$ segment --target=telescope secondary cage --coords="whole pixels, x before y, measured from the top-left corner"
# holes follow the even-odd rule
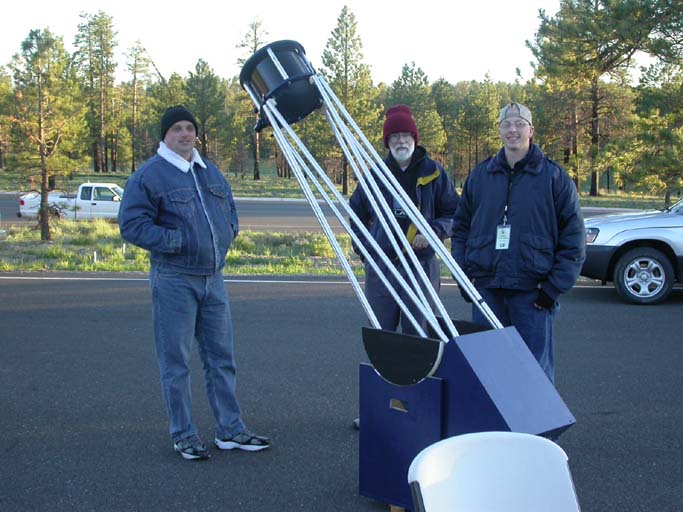
[[[316,72],[307,59],[302,45],[293,40],[281,40],[269,44],[260,49],[246,61],[240,74],[240,85],[251,97],[252,101],[262,109],[265,102],[272,98],[275,100],[278,109],[288,124],[295,123],[322,106],[323,101],[317,87],[309,80]],[[255,130],[258,132],[270,124],[266,116],[260,115]]]

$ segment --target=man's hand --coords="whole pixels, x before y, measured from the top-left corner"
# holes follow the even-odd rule
[[[429,243],[427,239],[422,235],[417,233],[412,242],[412,247],[417,250],[423,249],[429,247]]]
[[[538,292],[538,295],[534,303],[534,307],[538,309],[545,310],[550,310],[554,306],[555,302],[541,287]]]

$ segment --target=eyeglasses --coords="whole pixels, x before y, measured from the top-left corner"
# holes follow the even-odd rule
[[[515,120],[514,122],[508,121],[504,121],[499,124],[500,128],[504,130],[508,130],[512,128],[513,127],[518,129],[522,129],[528,126],[530,126],[528,122],[520,119],[521,120]]]
[[[412,139],[412,133],[408,132],[398,132],[392,134],[388,136],[388,142],[393,143],[397,142],[402,139],[405,140]]]

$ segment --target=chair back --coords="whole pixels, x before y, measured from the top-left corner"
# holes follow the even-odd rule
[[[580,508],[569,469],[566,454],[558,445],[544,438],[530,434],[507,432],[482,432],[461,435],[439,441],[421,451],[414,459],[409,468],[408,479],[416,512],[579,512]]]

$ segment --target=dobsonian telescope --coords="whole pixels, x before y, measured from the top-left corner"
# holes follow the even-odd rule
[[[300,186],[368,318],[371,327],[362,327],[363,344],[372,366],[360,364],[360,493],[399,506],[412,507],[406,476],[410,461],[422,448],[442,438],[469,432],[500,430],[556,436],[576,422],[514,327],[503,327],[383,161],[322,76],[317,74],[305,55],[304,49],[297,41],[281,40],[262,47],[245,62],[240,74],[240,83],[252,100],[259,115],[255,130],[272,129],[275,139]],[[322,110],[359,186],[365,192],[398,258],[395,263],[378,245],[292,127],[317,109]],[[398,207],[402,210],[490,324],[489,330],[450,318],[438,294],[432,287],[393,212]],[[319,204],[325,202],[417,331],[417,336],[382,330],[354,273],[352,264],[341,248]],[[410,311],[418,311],[426,320],[426,330]],[[387,203],[381,189],[389,190],[394,204]],[[399,297],[406,295],[412,304],[407,304]],[[385,275],[380,269],[379,261],[387,270]]]
[[[360,130],[324,79],[316,74],[299,42],[285,40],[272,43],[257,51],[245,64],[239,79],[260,113],[255,129],[259,131],[269,126],[304,194],[317,218],[373,327],[364,331],[364,340],[369,358],[381,376],[398,385],[414,384],[433,374],[443,355],[444,344],[459,334],[454,322],[450,320],[443,305],[423,271],[394,215],[395,207],[401,208],[427,240],[458,281],[476,300],[485,316],[495,328],[503,327],[481,298],[447,250],[387,168],[382,159]],[[379,247],[290,125],[302,120],[319,107],[323,109],[330,126],[358,183],[365,191],[398,257],[396,266]],[[384,283],[420,336],[407,336],[392,332],[379,332],[379,324],[363,293],[349,261],[337,242],[317,200],[322,199],[329,207],[360,250],[366,260],[383,279],[376,261],[381,260],[416,307],[411,308],[400,299],[398,292],[385,277]],[[411,313],[416,309],[427,319],[430,332],[425,332]],[[388,205],[379,187],[389,188],[397,204]],[[397,264],[408,270],[406,280],[397,269]],[[399,353],[406,356],[406,361],[399,361]],[[382,348],[386,342],[392,349],[387,351]],[[392,361],[385,361],[384,355],[391,355]],[[355,232],[350,223],[358,227]]]

